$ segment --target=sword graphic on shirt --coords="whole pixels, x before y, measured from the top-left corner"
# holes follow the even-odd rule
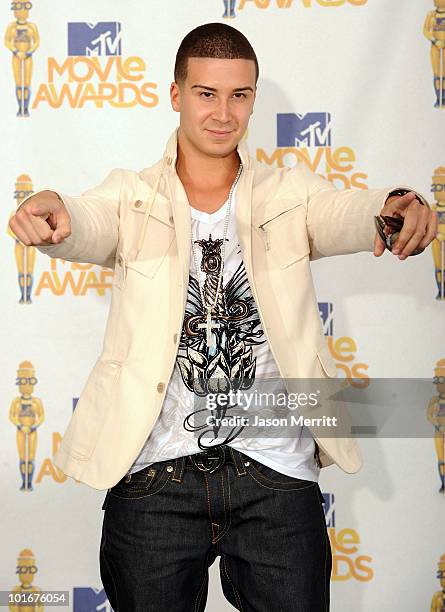
[[[215,335],[215,346],[208,346],[206,340],[206,330],[197,326],[206,321],[206,311],[203,305],[197,280],[190,274],[187,300],[177,360],[182,379],[187,388],[199,397],[204,397],[211,393],[226,393],[249,389],[255,381],[256,361],[252,347],[266,342],[254,299],[252,295],[243,263],[241,262],[231,279],[221,287],[217,302],[212,313],[212,321],[219,324],[219,328],[213,328],[211,333]],[[221,251],[222,239],[213,240],[210,233],[208,240],[196,240],[195,243],[202,249],[201,270],[205,273],[204,292],[206,303],[214,303],[222,260]],[[202,430],[204,425],[192,423],[192,417],[204,412],[208,414],[208,407],[193,412],[186,417],[183,424],[185,429],[192,431]],[[198,438],[198,445],[203,449],[218,445],[206,445],[200,440],[212,432],[215,440],[218,436],[220,426],[215,425],[202,431]],[[212,413],[216,420],[225,416],[231,406],[217,406]],[[226,444],[237,436],[245,427],[233,428],[222,444]]]

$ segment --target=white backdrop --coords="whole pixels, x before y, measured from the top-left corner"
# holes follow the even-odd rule
[[[141,170],[161,157],[166,139],[179,120],[171,108],[168,94],[177,46],[187,32],[201,23],[222,20],[223,0],[151,0],[147,2],[108,0],[34,0],[26,21],[36,25],[41,42],[32,55],[29,116],[15,116],[18,110],[11,51],[4,46],[0,56],[2,93],[0,100],[2,173],[0,185],[3,238],[1,242],[2,350],[0,355],[2,416],[0,478],[2,495],[0,589],[8,590],[19,584],[28,563],[33,566],[33,585],[43,589],[69,590],[73,611],[109,610],[100,580],[98,556],[104,494],[63,476],[50,461],[101,346],[110,296],[111,270],[53,260],[34,249],[28,249],[32,279],[31,303],[20,303],[19,273],[24,271],[7,224],[22,196],[14,190],[50,188],[75,196],[101,181],[113,166]],[[429,42],[423,35],[424,18],[435,6],[427,0],[236,0],[236,17],[227,21],[247,35],[257,53],[260,66],[258,99],[247,137],[251,153],[266,162],[290,164],[304,154],[316,172],[331,177],[337,186],[382,187],[396,183],[412,185],[434,204],[433,177],[435,169],[445,166],[444,130],[445,108],[436,108]],[[333,611],[429,610],[433,594],[441,588],[436,574],[439,559],[445,552],[444,495],[439,493],[440,481],[431,425],[431,438],[360,440],[365,465],[357,475],[347,475],[334,465],[322,470],[320,484],[329,505],[327,516],[334,559],[331,587]],[[342,377],[346,363],[358,377],[433,377],[437,360],[445,358],[444,300],[436,299],[435,269],[430,246],[422,255],[401,261],[387,252],[379,260],[369,253],[323,259],[312,264],[320,305],[332,304],[332,327],[325,327]],[[31,393],[45,418],[38,428],[31,491],[22,492],[16,426],[9,416],[20,391],[15,385],[19,364],[31,362],[37,381]],[[330,122],[318,140],[295,133],[290,147],[278,146],[277,129],[283,115],[297,115],[297,125],[314,126],[313,113],[329,113]],[[214,611],[234,609],[223,599],[216,562],[212,567],[207,609]],[[102,22],[120,23],[121,48],[116,47],[117,33],[94,44],[87,25],[68,30],[68,24],[98,24],[95,35],[105,31]],[[9,2],[2,2],[0,18],[4,35],[15,18]],[[97,49],[99,58],[67,56],[74,44]],[[117,71],[118,61],[140,79],[132,81]],[[349,343],[350,350],[340,355],[334,344]],[[111,70],[100,83],[96,68]],[[119,106],[119,86],[125,101],[137,102]],[[101,91],[110,99],[92,101]],[[431,398],[438,392],[432,383]]]

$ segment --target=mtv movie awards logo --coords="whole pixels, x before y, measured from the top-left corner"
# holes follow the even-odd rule
[[[257,149],[256,156],[258,161],[281,168],[293,166],[300,161],[304,162],[311,170],[323,176],[340,188],[350,188],[367,189],[367,183],[368,175],[355,169],[356,158],[354,150],[348,146],[333,147],[332,142],[331,115],[327,112],[310,112],[305,114],[293,113],[277,113],[277,148],[270,153],[261,148]]]
[[[35,97],[33,109],[44,103],[55,109],[65,105],[72,108],[82,108],[87,105],[103,108],[104,104],[118,108],[127,108],[139,105],[149,108],[155,107],[160,100],[155,92],[157,83],[145,81],[146,63],[140,56],[123,57],[122,52],[121,24],[117,22],[101,22],[95,23],[73,22],[68,24],[68,44],[67,57],[63,58],[47,57],[47,83],[40,84]]]
[[[44,291],[50,292],[54,295],[59,296],[63,295],[68,292],[75,296],[84,296],[92,292],[99,296],[105,296],[105,289],[111,289],[112,285],[113,270],[106,268],[101,268],[95,264],[83,263],[67,262],[61,259],[51,259],[50,264],[50,270],[42,272],[34,295],[38,296]]]
[[[346,5],[358,7],[367,4],[368,0],[239,0],[238,4],[235,0],[223,0],[224,8],[223,18],[232,18],[236,17],[235,7],[239,11],[249,7],[262,10],[271,8],[286,9],[293,7],[311,8],[315,6],[326,7],[340,7]]]
[[[325,518],[332,551],[332,567],[331,580],[340,581],[344,581],[352,579],[362,582],[367,582],[373,579],[374,572],[371,566],[373,559],[368,555],[360,554],[360,536],[356,529],[348,528],[343,528],[337,531],[335,516],[335,496],[331,493],[323,493]]]
[[[319,312],[323,327],[324,333],[327,337],[328,345],[331,354],[336,363],[337,369],[344,373],[344,377],[348,379],[348,383],[352,386],[358,388],[365,388],[369,386],[370,380],[366,372],[369,366],[365,363],[356,361],[357,344],[353,338],[348,336],[344,336],[334,339],[333,304],[328,302],[318,302]]]

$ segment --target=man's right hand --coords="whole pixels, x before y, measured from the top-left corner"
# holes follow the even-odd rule
[[[58,197],[55,192],[45,190],[30,197],[24,204],[20,205],[16,212],[9,221],[9,225],[11,229],[17,237],[24,245],[31,246],[46,246],[60,243],[71,234],[71,218],[64,204]]]

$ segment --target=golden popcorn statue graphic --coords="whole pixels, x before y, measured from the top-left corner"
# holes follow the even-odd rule
[[[432,204],[431,208],[437,212],[438,218],[438,228],[436,237],[431,244],[432,252],[435,268],[435,273],[438,289],[437,300],[445,300],[445,167],[438,167],[435,171],[432,182],[432,189],[436,202]]]
[[[18,282],[21,293],[19,303],[24,304],[31,304],[31,291],[33,283],[33,273],[36,256],[36,248],[33,246],[24,245],[10,228],[8,220],[7,230],[8,234],[15,240],[15,258],[18,271]],[[17,208],[25,198],[33,192],[31,179],[28,175],[24,174],[18,177],[15,187],[15,196]],[[16,211],[11,213],[10,218],[14,215]]]
[[[424,35],[431,43],[431,59],[433,74],[433,82],[437,98],[434,107],[445,108],[445,77],[444,73],[445,57],[445,0],[434,0],[436,9],[428,13],[424,25]]]
[[[32,393],[37,382],[35,375],[35,370],[31,362],[27,361],[23,361],[19,366],[17,373],[17,378],[16,383],[19,388],[20,396],[16,397],[11,403],[9,416],[10,420],[17,428],[16,440],[19,457],[19,467],[22,480],[22,485],[19,490],[28,491],[33,491],[32,482],[34,470],[37,445],[37,428],[44,422],[44,411],[42,403],[39,398],[33,397]]]
[[[31,549],[23,549],[19,554],[17,561],[17,573],[19,577],[20,584],[11,589],[12,598],[16,593],[18,601],[21,596],[25,597],[31,593],[35,594],[43,592],[40,588],[32,584],[37,570],[35,557]],[[9,604],[9,612],[44,612],[44,606],[39,603],[25,603],[19,603]]]
[[[436,385],[439,395],[432,397],[428,405],[427,414],[428,421],[434,426],[434,439],[435,449],[438,461],[438,468],[441,485],[439,493],[445,493],[445,359],[442,359],[437,362],[434,374],[433,383]]]
[[[33,62],[32,55],[39,46],[40,42],[38,30],[36,25],[28,21],[29,10],[33,7],[31,1],[12,1],[11,5],[16,21],[10,23],[6,29],[4,45],[12,52],[12,66],[14,78],[16,86],[16,95],[19,108],[17,115],[19,117],[29,117],[29,106],[31,94],[30,86],[32,76]]]
[[[445,612],[445,554],[440,557],[438,564],[438,568],[437,577],[440,581],[440,585],[442,590],[438,591],[433,595],[431,603],[430,612]]]

